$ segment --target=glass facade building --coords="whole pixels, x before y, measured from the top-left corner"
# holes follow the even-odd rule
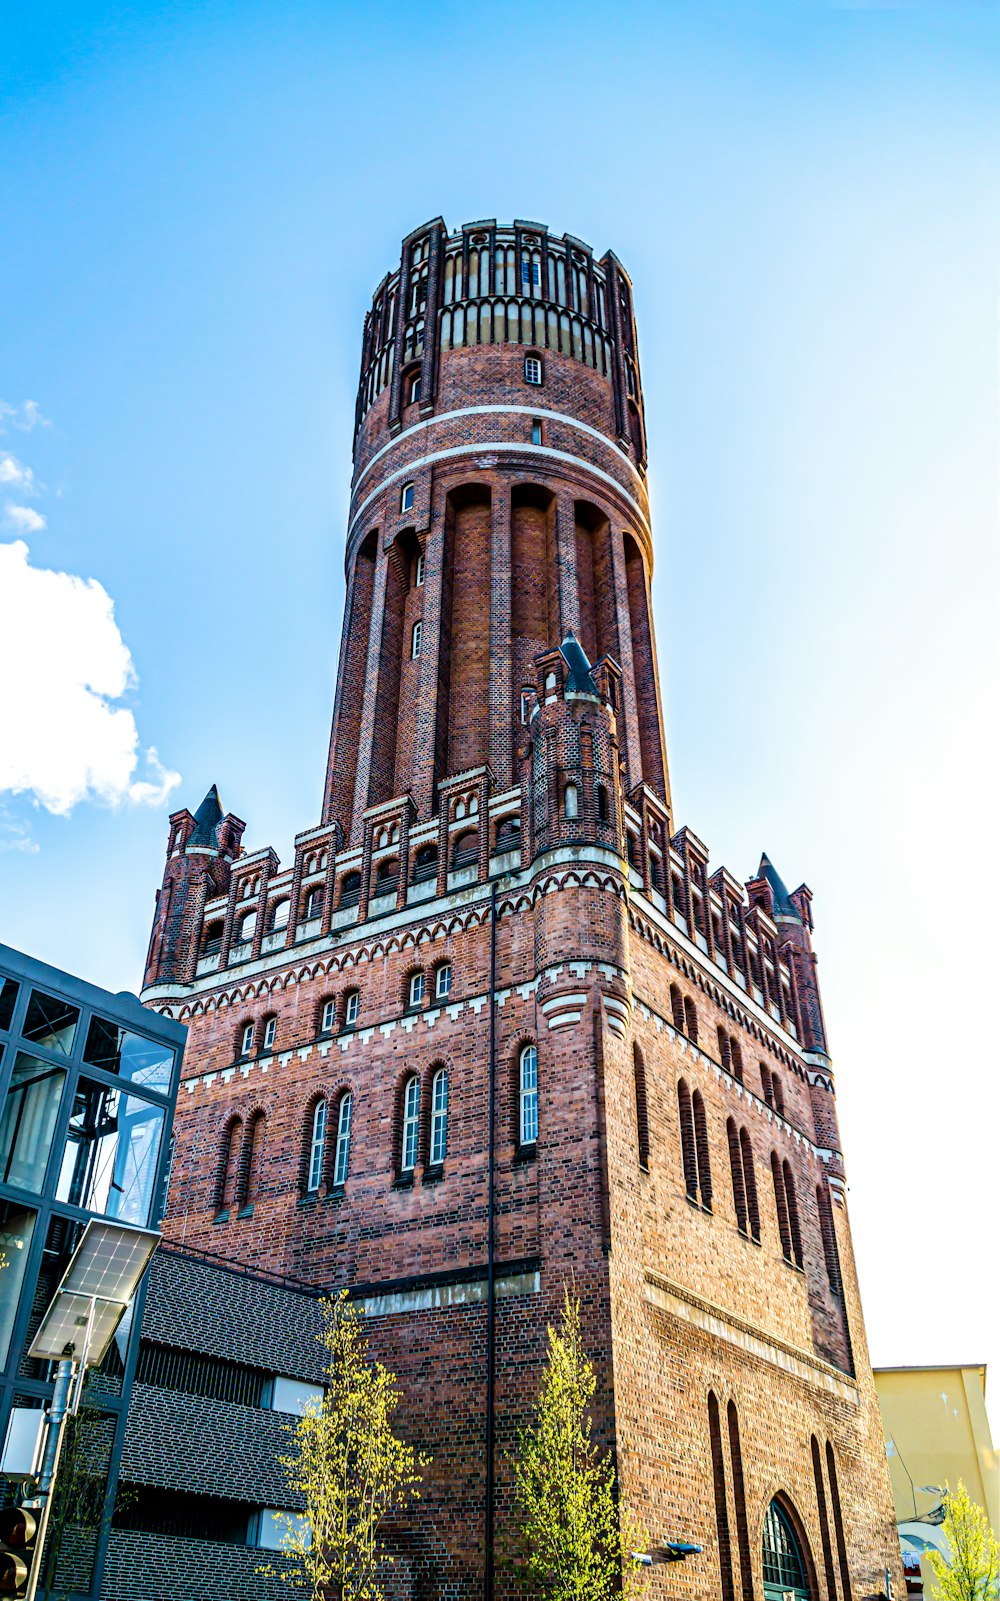
[[[156,1227],[162,1213],[168,1176],[171,1129],[186,1029],[148,1010],[132,994],[111,994],[0,944],[0,1440],[6,1441],[12,1408],[42,1409],[51,1396],[54,1365],[27,1355],[40,1320],[90,1217],[100,1216],[139,1227]],[[142,1288],[100,1367],[89,1370],[83,1405],[65,1444],[49,1548],[51,1585],[61,1597],[97,1596],[137,1349],[144,1292]],[[0,1495],[6,1503],[18,1498],[17,1481],[0,1476]]]

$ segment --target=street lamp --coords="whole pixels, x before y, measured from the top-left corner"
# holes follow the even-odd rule
[[[87,1367],[101,1363],[160,1239],[159,1231],[139,1229],[103,1219],[90,1219],[69,1262],[27,1354],[34,1358],[58,1362],[52,1400],[45,1412],[24,1502],[0,1513],[0,1593],[34,1601],[41,1570],[44,1545],[67,1418],[76,1414],[80,1404]]]
[[[650,1566],[683,1560],[692,1555],[700,1554],[703,1548],[699,1545],[682,1541],[665,1542],[660,1546],[651,1548],[648,1552],[632,1552],[631,1557],[639,1565]]]

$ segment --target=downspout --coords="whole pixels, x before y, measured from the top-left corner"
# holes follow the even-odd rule
[[[491,884],[490,916],[489,1035],[489,1082],[487,1296],[486,1450],[486,1479],[484,1601],[494,1601],[494,1414],[495,1396],[495,1156],[496,1093],[495,1074],[496,1034],[496,923],[497,885],[495,879]]]

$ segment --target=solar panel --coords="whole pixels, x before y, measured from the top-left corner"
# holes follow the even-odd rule
[[[85,1342],[87,1364],[98,1365],[102,1360],[160,1238],[157,1231],[141,1230],[100,1219],[91,1219],[88,1224],[44,1316],[29,1350],[29,1356],[43,1360],[61,1359],[69,1346],[78,1360],[83,1356]],[[88,1324],[91,1337],[87,1343]]]

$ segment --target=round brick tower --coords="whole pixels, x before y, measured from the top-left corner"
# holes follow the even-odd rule
[[[420,822],[436,813],[438,790],[451,776],[488,766],[497,791],[517,783],[520,732],[536,689],[538,659],[573,633],[591,662],[614,664],[622,774],[626,792],[641,783],[668,802],[668,782],[649,601],[652,548],[645,481],[645,436],[631,285],[613,253],[596,262],[588,245],[531,223],[475,222],[450,235],[439,218],[405,239],[399,267],[380,284],[365,324],[354,446],[354,477],[347,538],[347,603],[323,820],[340,822],[348,839],[360,842],[362,814],[394,797],[409,795]]]

